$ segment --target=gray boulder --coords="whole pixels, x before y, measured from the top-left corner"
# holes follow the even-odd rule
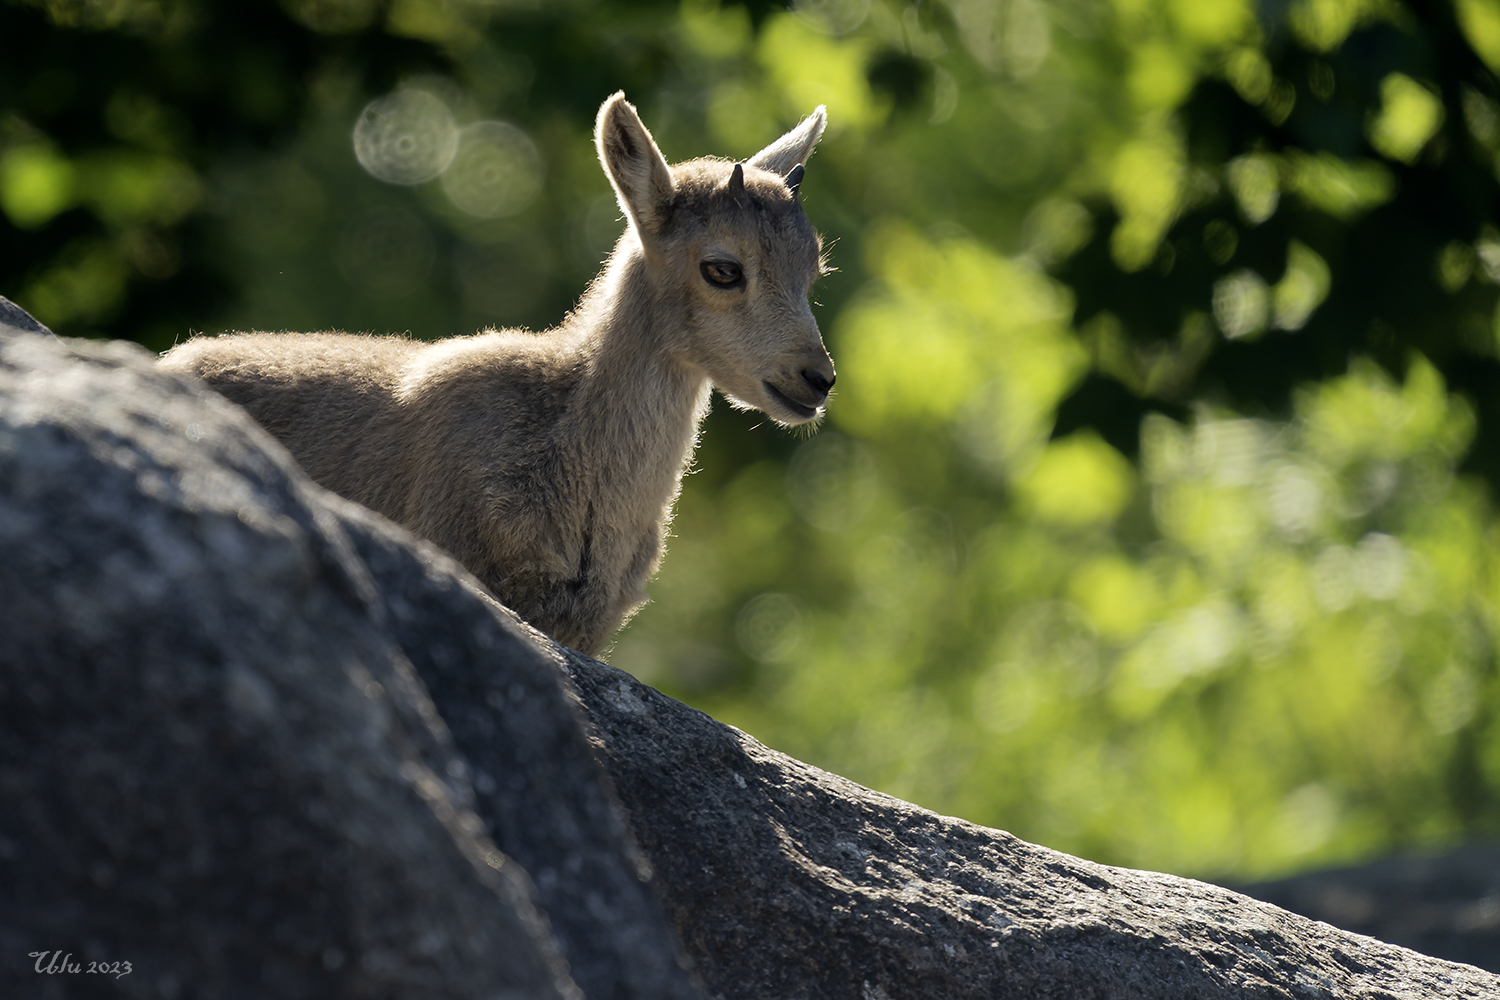
[[[0,996],[83,995],[115,989],[134,996],[555,997],[697,996],[656,902],[554,660],[449,560],[384,521],[315,487],[244,413],[195,383],[158,373],[143,350],[124,343],[64,342],[0,329]],[[445,697],[476,696],[486,707],[484,745],[461,757],[402,643],[439,685],[462,666],[465,678],[437,688]],[[544,878],[539,890],[495,842],[497,835]],[[103,961],[116,972],[106,980],[87,966]]]
[[[656,883],[710,992],[724,1000],[768,997],[891,1000],[902,997],[985,998],[1307,998],[1500,998],[1500,977],[1330,927],[1221,888],[1174,876],[1098,865],[876,793],[772,750],[611,668],[569,651],[566,666],[597,734],[641,847],[655,866]]]
[[[467,765],[474,791],[473,806],[490,836],[530,873],[575,978],[591,1000],[643,997],[685,998],[702,996],[684,972],[691,965],[678,949],[674,932],[648,886],[652,866],[636,848],[619,805],[587,739],[576,700],[560,667],[560,647],[518,620],[449,557],[365,509],[338,500],[335,514],[374,584],[388,631],[412,664]]]
[[[1500,843],[1475,842],[1439,853],[1410,853],[1381,858],[1365,864],[1310,872],[1287,878],[1231,887],[1238,891],[1332,925],[1447,959],[1500,973]]]
[[[145,996],[498,996],[693,997],[677,940],[711,996],[730,998],[1500,997],[1498,977],[1353,935],[1201,882],[1092,864],[872,792],[773,751],[605,665],[554,645],[514,620],[448,558],[377,517],[313,487],[242,413],[194,384],[162,376],[129,345],[82,345],[13,332],[0,338],[0,996],[87,995],[88,975],[34,973],[29,952],[56,948],[93,959],[134,961],[137,972],[96,987]]]
[[[52,335],[51,331],[28,313],[6,297],[0,295],[0,327],[6,326],[23,331]]]

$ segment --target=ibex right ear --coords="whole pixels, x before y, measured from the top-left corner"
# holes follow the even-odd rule
[[[615,190],[619,204],[640,233],[655,235],[664,227],[675,189],[668,165],[632,105],[626,101],[622,92],[617,92],[604,102],[597,117],[595,139],[600,161]]]
[[[826,108],[820,105],[796,127],[749,159],[749,164],[786,177],[797,167],[806,163],[823,132],[826,125]]]

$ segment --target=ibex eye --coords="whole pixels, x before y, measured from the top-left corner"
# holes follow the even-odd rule
[[[743,283],[743,274],[740,264],[731,261],[715,260],[703,261],[700,269],[706,281],[716,286],[723,287],[732,287]]]

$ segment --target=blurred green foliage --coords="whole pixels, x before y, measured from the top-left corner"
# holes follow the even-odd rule
[[[671,157],[748,155],[821,102],[831,123],[801,191],[839,269],[816,289],[817,312],[840,370],[839,393],[816,435],[785,435],[756,415],[715,409],[652,603],[621,636],[609,659],[784,750],[899,796],[1102,861],[1239,878],[1500,832],[1500,572],[1494,486],[1500,483],[1500,1],[1294,0],[802,0],[794,5],[686,0],[0,0],[0,289],[64,334],[127,337],[161,350],[192,330],[340,328],[444,336],[491,324],[549,326],[574,302],[623,225],[589,142],[597,103],[623,87]],[[427,161],[380,159],[403,114],[421,119]]]

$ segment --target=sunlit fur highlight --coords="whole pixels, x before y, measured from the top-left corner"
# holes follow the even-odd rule
[[[783,426],[811,425],[820,414],[835,373],[808,305],[807,292],[823,266],[818,238],[783,176],[809,157],[824,125],[823,108],[743,165],[745,196],[738,204],[725,193],[734,163],[706,158],[669,167],[631,105],[618,93],[600,107],[595,145],[629,223],[601,273],[560,326],[543,333],[499,329],[433,343],[338,333],[249,333],[190,340],[163,355],[162,367],[200,376],[262,423],[321,485],[380,512],[448,550],[516,613],[565,644],[596,653],[645,599],[645,585],[659,564],[668,523],[714,385],[738,407],[761,409]],[[709,285],[699,268],[708,259],[733,260],[743,268],[744,286],[730,289]]]

